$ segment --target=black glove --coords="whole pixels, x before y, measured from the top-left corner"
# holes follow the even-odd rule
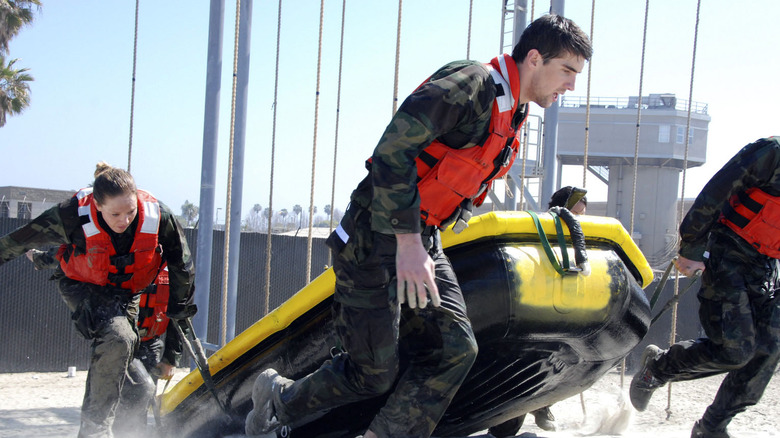
[[[197,313],[197,306],[194,304],[178,305],[173,305],[169,304],[166,314],[170,319],[175,320],[182,320],[190,318]]]

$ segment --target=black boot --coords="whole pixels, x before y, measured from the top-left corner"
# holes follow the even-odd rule
[[[556,427],[555,418],[551,411],[549,406],[547,406],[531,412],[535,418],[535,422],[537,426],[546,431],[556,431]]]
[[[655,376],[651,370],[651,365],[664,351],[656,346],[651,344],[646,347],[641,358],[640,363],[641,368],[633,378],[630,386],[629,393],[631,402],[635,409],[641,412],[646,410],[653,392],[665,384]]]
[[[726,429],[720,430],[712,430],[708,428],[702,420],[697,420],[694,425],[693,430],[692,428],[691,438],[734,438],[727,431]]]

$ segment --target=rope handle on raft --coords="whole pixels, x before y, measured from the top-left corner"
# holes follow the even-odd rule
[[[568,219],[574,223],[566,223],[570,229],[575,251],[575,257],[578,267],[571,267],[568,254],[568,251],[561,221],[561,216],[554,211],[547,212],[552,216],[555,225],[557,241],[561,251],[562,262],[559,262],[558,258],[553,249],[542,226],[538,215],[532,211],[526,211],[532,218],[536,227],[540,242],[550,262],[554,268],[561,276],[582,273],[589,276],[590,271],[584,248],[584,237],[579,227],[579,223],[572,217]],[[576,227],[576,231],[571,229]]]

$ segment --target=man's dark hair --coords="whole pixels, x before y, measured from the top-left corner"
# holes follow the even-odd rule
[[[552,59],[570,54],[580,56],[589,62],[592,55],[592,47],[589,37],[571,20],[558,15],[549,14],[536,19],[525,29],[513,50],[512,57],[516,62],[522,62],[531,49],[537,49],[546,63]]]

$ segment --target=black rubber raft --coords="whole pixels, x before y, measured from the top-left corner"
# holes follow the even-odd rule
[[[442,240],[460,281],[480,350],[476,362],[433,434],[438,437],[466,436],[584,391],[623,359],[643,339],[650,325],[650,306],[642,288],[650,284],[653,274],[645,258],[617,219],[581,215],[579,219],[585,238],[585,246],[592,273],[587,276],[576,272],[560,275],[546,252],[531,216],[526,212],[493,212],[473,218],[462,233],[443,232]],[[165,437],[214,437],[244,433],[244,419],[252,407],[251,394],[255,377],[269,366],[288,378],[299,378],[317,369],[330,356],[335,340],[330,309],[334,285],[333,271],[329,269],[283,304],[208,358],[219,403],[205,385],[197,369],[162,396],[160,418]],[[352,437],[363,432],[385,400],[383,396],[369,401],[347,405],[284,430],[287,437]],[[547,213],[538,216],[558,260],[562,260],[553,218]],[[574,260],[568,228],[563,228],[570,260]]]

